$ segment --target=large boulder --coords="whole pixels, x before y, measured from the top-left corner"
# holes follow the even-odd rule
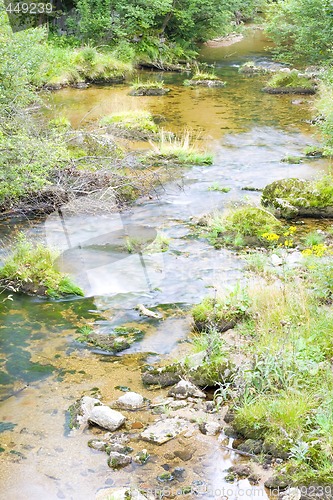
[[[331,179],[327,178],[317,181],[311,181],[293,178],[275,181],[265,187],[262,194],[261,202],[263,206],[272,209],[276,215],[287,219],[291,219],[297,217],[318,217],[333,218],[333,184]]]

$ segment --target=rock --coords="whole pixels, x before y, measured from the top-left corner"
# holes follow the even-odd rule
[[[282,500],[300,500],[302,495],[301,491],[297,488],[287,488],[289,489],[281,494],[280,493],[279,499]]]
[[[204,434],[209,436],[213,436],[219,433],[221,429],[221,427],[219,423],[217,422],[204,422],[199,425],[199,430]]]
[[[129,95],[134,96],[162,96],[168,93],[171,90],[168,88],[148,88],[141,87],[143,88],[138,88],[134,90],[130,91]]]
[[[146,316],[151,318],[160,319],[162,318],[162,315],[156,312],[152,311],[148,309],[142,304],[138,304],[135,308],[139,311],[140,315]]]
[[[233,411],[227,411],[227,412],[224,417],[224,421],[227,423],[231,423],[235,419],[235,415]]]
[[[246,478],[252,475],[253,474],[253,470],[251,466],[250,465],[242,464],[238,464],[229,468],[228,471],[229,472],[233,474],[239,478]]]
[[[192,459],[194,452],[191,448],[186,448],[182,449],[179,449],[174,451],[174,454],[175,456],[183,461],[188,461]]]
[[[156,477],[159,482],[169,482],[174,480],[174,476],[169,472],[166,472],[162,474]]]
[[[276,215],[288,219],[298,217],[311,217],[316,218],[320,217],[329,218],[333,218],[333,194],[331,194],[331,186],[328,180],[314,181],[292,178],[288,179],[282,179],[267,185],[263,191],[261,201],[262,205],[274,210]]]
[[[264,486],[269,489],[285,489],[289,486],[290,482],[290,480],[285,476],[281,474],[278,474],[271,477],[265,481]]]
[[[272,254],[270,259],[273,266],[277,267],[283,264],[283,259],[276,254]]]
[[[174,397],[178,399],[185,399],[189,397],[202,398],[206,398],[206,396],[204,392],[203,392],[190,382],[182,379],[178,382],[176,386],[169,390],[168,396],[170,396]]]
[[[146,368],[142,375],[142,380],[144,384],[149,385],[158,385],[162,387],[170,386],[176,384],[180,379],[179,368],[179,364],[171,365],[164,367],[158,368],[150,367]]]
[[[141,434],[141,438],[147,441],[158,444],[162,444],[172,439],[184,431],[188,429],[189,424],[186,420],[175,417],[173,418],[168,418],[164,420],[161,420],[150,426],[143,432]]]
[[[286,460],[289,458],[289,454],[288,451],[287,451],[273,443],[264,443],[263,448],[263,452],[268,455],[271,455],[272,457],[281,459]]]
[[[69,407],[70,418],[70,422],[69,424],[70,428],[83,428],[88,425],[88,421],[93,410],[97,406],[101,406],[101,400],[87,396],[83,396],[82,398],[77,401]]]
[[[110,454],[110,453],[115,452],[127,455],[129,453],[133,451],[134,450],[130,447],[120,443],[114,442],[112,443],[111,443],[107,446],[105,451]]]
[[[93,439],[88,442],[88,446],[93,449],[100,451],[106,451],[106,450],[108,443],[105,441],[97,439]]]
[[[146,449],[143,449],[143,450],[137,453],[133,459],[133,461],[141,465],[144,465],[148,460],[150,456]]]
[[[221,80],[211,80],[207,79],[203,80],[197,80],[194,79],[190,80],[186,80],[184,81],[184,85],[188,86],[192,86],[211,87],[222,87],[226,86],[226,82],[225,82]]]
[[[119,428],[124,423],[126,419],[121,413],[111,409],[107,406],[104,405],[100,406],[95,406],[92,410],[89,417],[89,422],[99,426],[110,431],[113,431]]]
[[[189,403],[186,401],[182,400],[178,400],[170,403],[169,406],[170,408],[175,410],[178,409],[182,408],[187,407]]]
[[[142,495],[139,490],[137,490],[126,488],[117,489],[111,488],[106,488],[98,491],[95,497],[95,500],[150,500],[151,496]]]
[[[185,468],[181,467],[176,467],[173,471],[172,473],[175,478],[181,478],[183,477],[185,472]]]
[[[125,410],[136,410],[143,407],[144,402],[144,398],[139,394],[134,392],[127,392],[122,396],[117,399],[117,401],[113,402],[111,406],[114,408],[117,408]]]
[[[128,465],[132,462],[132,457],[129,456],[121,453],[115,452],[111,452],[109,456],[108,463],[109,467],[113,469],[117,469],[122,468]]]
[[[237,446],[238,450],[243,452],[255,455],[260,454],[263,450],[263,445],[262,441],[258,440],[251,439],[247,439],[247,440]]]

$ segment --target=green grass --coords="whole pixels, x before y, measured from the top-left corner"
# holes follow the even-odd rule
[[[160,140],[156,143],[152,144],[153,150],[146,156],[147,160],[154,161],[154,162],[163,161],[181,165],[211,165],[213,162],[213,156],[211,153],[199,151],[197,147],[193,145],[191,135],[189,132],[185,132],[181,137],[173,137],[163,131],[160,134]]]
[[[221,80],[218,76],[213,73],[209,72],[204,72],[198,71],[192,76],[192,80],[196,81],[205,80],[217,81]]]
[[[333,374],[331,368],[331,361],[333,353],[333,310],[326,305],[332,297],[333,287],[333,266],[331,259],[312,257],[304,260],[301,267],[294,271],[291,279],[288,272],[279,277],[279,281],[262,282],[248,288],[251,305],[251,319],[235,327],[237,332],[245,332],[247,341],[242,349],[247,358],[252,358],[252,366],[243,371],[240,367],[241,388],[232,401],[235,418],[232,426],[247,439],[261,439],[264,443],[264,450],[273,450],[276,455],[288,460],[280,466],[295,485],[307,485],[313,482],[320,485],[331,484],[333,473],[333,422],[332,413],[333,391]]]
[[[132,131],[145,132],[158,133],[158,128],[154,121],[152,116],[149,111],[141,110],[133,110],[120,113],[114,113],[110,115],[103,117],[100,121],[101,126],[109,125],[113,125],[119,128]]]
[[[297,156],[287,155],[280,161],[282,162],[290,164],[298,164],[302,163],[303,160],[302,157]]]
[[[226,187],[224,187],[219,184],[219,182],[214,182],[208,189],[208,191],[217,191],[226,193],[230,191],[231,189],[232,188]]]
[[[13,291],[34,293],[56,298],[67,295],[84,295],[82,289],[75,285],[68,276],[58,271],[54,265],[57,255],[47,247],[41,244],[34,245],[30,242],[21,234],[18,238],[10,256],[6,259],[4,265],[0,270],[0,284],[7,290]]]
[[[267,87],[272,88],[294,88],[313,89],[313,81],[307,77],[299,75],[298,71],[294,70],[290,72],[286,72],[276,73],[267,83]]]
[[[132,83],[131,88],[131,89],[135,91],[142,90],[160,89],[161,90],[165,88],[163,80],[152,80],[142,81],[138,79],[138,80]]]
[[[250,300],[248,294],[243,288],[236,286],[235,289],[225,296],[207,297],[203,299],[200,303],[193,307],[192,312],[193,319],[197,330],[202,331],[208,330],[211,328],[224,331],[230,323],[230,328],[239,321],[243,320],[248,316],[250,307]]]

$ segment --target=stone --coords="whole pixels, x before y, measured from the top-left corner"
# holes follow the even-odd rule
[[[199,425],[199,430],[204,434],[209,436],[213,436],[219,433],[221,429],[220,423],[211,421],[212,422],[207,421],[209,422],[205,422]]]
[[[188,429],[188,423],[186,420],[176,417],[172,418],[168,418],[164,420],[161,420],[150,426],[143,432],[141,434],[141,438],[147,441],[158,444],[162,444],[172,439],[184,431]]]
[[[83,396],[82,398],[77,401],[69,407],[70,419],[70,425],[69,423],[70,428],[83,428],[88,425],[88,421],[92,411],[97,406],[102,405],[99,399],[87,396]]]
[[[188,402],[183,400],[176,400],[178,401],[174,401],[169,404],[169,407],[174,410],[183,408],[187,406],[188,404]]]
[[[289,489],[281,494],[280,493],[279,499],[282,500],[300,500],[302,495],[300,489],[296,488],[287,488]]]
[[[117,401],[113,402],[111,406],[114,408],[117,408],[125,410],[136,410],[143,407],[144,402],[144,398],[140,394],[133,392],[127,392],[116,400]]]
[[[100,451],[106,451],[107,446],[107,442],[102,440],[97,439],[93,439],[88,442],[88,446],[93,449]]]
[[[228,472],[232,473],[239,478],[246,478],[252,475],[253,474],[253,470],[251,466],[250,465],[242,464],[238,464],[233,466],[228,469]]]
[[[258,440],[251,439],[247,439],[247,440],[243,442],[237,446],[237,449],[242,452],[256,455],[261,453],[263,449],[263,445],[262,441]]]
[[[103,405],[101,406],[95,406],[92,410],[89,417],[89,422],[99,426],[110,431],[114,431],[124,424],[126,419],[120,412],[113,410],[107,406]]]
[[[158,313],[150,310],[146,308],[143,304],[138,304],[136,307],[140,314],[141,315],[152,318],[156,319],[160,319],[162,318],[161,314]]]
[[[205,393],[196,387],[195,385],[188,381],[181,379],[173,388],[169,390],[168,396],[171,396],[176,398],[177,399],[185,399],[189,397],[202,398],[206,398],[206,397]]]
[[[165,387],[173,385],[177,383],[180,379],[179,369],[179,365],[169,365],[169,366],[158,368],[150,367],[146,368],[142,375],[142,380],[145,385],[158,385],[161,387]]]
[[[150,456],[147,450],[145,449],[143,449],[143,450],[139,452],[134,456],[133,461],[138,464],[143,465],[147,462]]]
[[[114,488],[106,488],[98,491],[95,497],[95,500],[147,500],[151,498],[142,494],[139,490],[134,490],[127,488],[116,489]]]
[[[272,265],[275,267],[281,266],[283,263],[283,259],[276,254],[272,254],[270,260]]]
[[[276,474],[278,475],[274,475],[265,481],[264,486],[269,489],[287,489],[290,483],[289,479],[285,476],[281,474]]]
[[[132,457],[129,456],[121,453],[115,452],[111,452],[109,456],[108,463],[109,467],[113,469],[117,469],[122,468],[128,465],[132,462]]]
[[[194,452],[192,449],[187,447],[188,448],[178,449],[174,451],[174,456],[178,458],[183,461],[188,461],[192,459]]]
[[[274,210],[275,215],[288,219],[298,217],[311,217],[315,218],[319,217],[328,218],[332,218],[333,214],[333,197],[329,180],[314,181],[295,178],[288,178],[275,181],[267,185],[264,189],[262,194],[261,203],[263,206]]]
[[[110,443],[106,448],[107,453],[117,452],[118,453],[125,454],[125,455],[133,451],[134,450],[130,447],[120,443],[114,442],[112,443]]]

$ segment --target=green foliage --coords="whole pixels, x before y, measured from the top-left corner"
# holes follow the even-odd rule
[[[4,265],[0,270],[0,280],[5,289],[38,294],[45,295],[56,298],[66,295],[83,295],[83,291],[72,282],[70,278],[57,270],[54,265],[56,254],[48,248],[41,244],[34,245],[30,242],[21,234],[18,238],[10,256],[6,259]]]
[[[332,2],[325,0],[279,0],[270,4],[268,9],[266,30],[276,45],[276,55],[286,61],[303,61],[307,64],[321,62],[332,58],[333,15],[333,7]]]
[[[197,328],[200,331],[212,328],[222,331],[233,327],[235,323],[246,318],[249,315],[250,301],[247,291],[238,286],[225,296],[209,297],[204,298],[202,302],[193,307],[192,311],[192,315]]]
[[[119,113],[115,113],[102,118],[100,121],[100,125],[114,125],[117,127],[136,131],[157,133],[158,129],[157,125],[155,124],[152,116],[150,112],[142,110],[134,110],[126,112]]]
[[[307,77],[300,75],[297,69],[289,72],[283,72],[274,74],[268,82],[266,87],[273,88],[292,88],[313,89],[313,83],[311,79]]]
[[[42,130],[31,118],[26,116],[22,111],[10,117],[3,116],[0,126],[0,148],[2,152],[0,159],[0,207],[3,211],[12,207],[19,199],[30,196],[39,192],[50,184],[51,174],[55,166],[62,166],[68,161],[69,157],[61,135],[49,134],[47,130]]]
[[[226,193],[230,191],[231,189],[232,188],[226,187],[224,187],[219,184],[220,183],[216,181],[207,189],[210,191],[217,191]]]
[[[161,130],[159,141],[157,144],[152,144],[153,150],[152,152],[147,154],[146,159],[147,162],[170,163],[177,165],[209,165],[213,163],[213,156],[211,153],[199,151],[192,143],[192,138],[190,132],[185,132],[181,137],[175,137],[162,131]]]
[[[139,79],[135,82],[133,82],[131,88],[136,91],[141,90],[159,89],[163,89],[165,88],[163,80],[154,80],[140,81]]]

